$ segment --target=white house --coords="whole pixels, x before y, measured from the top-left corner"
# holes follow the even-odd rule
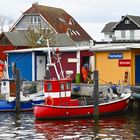
[[[101,32],[104,34],[104,41],[114,41],[112,42],[121,41],[128,41],[126,42],[135,41],[140,41],[140,16],[126,15],[127,16],[122,16],[121,20],[117,22],[111,22],[107,23]]]

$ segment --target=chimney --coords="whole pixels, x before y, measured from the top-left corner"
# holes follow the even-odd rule
[[[34,6],[38,6],[38,2],[35,2],[31,5]]]

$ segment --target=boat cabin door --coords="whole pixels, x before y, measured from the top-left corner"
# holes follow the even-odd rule
[[[36,72],[37,76],[36,80],[43,80],[45,75],[46,61],[46,57],[44,56],[37,56],[37,68]]]

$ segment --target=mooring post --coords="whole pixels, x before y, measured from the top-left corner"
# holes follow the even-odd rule
[[[17,113],[20,112],[20,73],[19,69],[16,68],[15,73],[15,77],[16,91],[16,106],[15,110]]]
[[[98,77],[98,71],[96,70],[94,70],[94,78],[93,82],[94,80],[93,85],[93,90],[94,88],[93,92],[93,96],[94,106],[94,117],[98,117],[99,116],[99,112],[98,108],[99,104],[99,90]]]

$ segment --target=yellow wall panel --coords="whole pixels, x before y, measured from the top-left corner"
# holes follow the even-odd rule
[[[96,70],[100,71],[99,72],[99,83],[102,84],[108,84],[106,83],[110,82],[118,84],[120,82],[122,84],[124,80],[125,75],[125,71],[128,71],[129,75],[129,82],[131,85],[131,66],[127,67],[120,67],[118,63],[119,59],[109,59],[108,57],[109,53],[123,53],[123,59],[131,59],[131,51],[123,51],[119,52],[97,52],[95,53],[96,65],[95,63],[96,67]]]

